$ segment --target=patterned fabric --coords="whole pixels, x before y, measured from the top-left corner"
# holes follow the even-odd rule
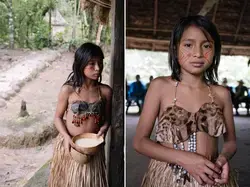
[[[180,107],[176,105],[167,108],[164,112],[160,119],[158,124],[156,126],[156,141],[160,142],[177,143],[183,142],[189,139],[189,136],[194,132],[200,131],[208,133],[210,136],[217,137],[226,132],[225,122],[224,121],[224,117],[221,109],[216,103],[212,102],[213,103],[207,103],[203,104],[199,110],[195,113],[191,113]]]

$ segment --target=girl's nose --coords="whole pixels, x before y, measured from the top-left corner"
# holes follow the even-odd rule
[[[199,57],[197,58],[203,57],[203,52],[202,48],[197,46],[198,47],[194,47],[193,56],[195,57]]]
[[[95,70],[98,71],[100,70],[100,68],[97,62],[95,65]]]

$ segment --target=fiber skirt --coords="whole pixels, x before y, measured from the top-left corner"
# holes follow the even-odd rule
[[[168,163],[159,161],[152,159],[150,162],[147,173],[144,176],[141,186],[144,187],[213,187],[213,185],[207,185],[203,186],[198,183],[193,177],[190,177],[190,182],[186,180],[185,186],[182,182],[180,184],[176,182],[176,178],[177,178],[174,174],[171,167],[167,165],[169,164]],[[237,183],[237,175],[236,171],[230,171],[230,175],[228,184],[218,185],[216,186],[219,187],[239,187]]]
[[[54,151],[52,161],[50,167],[50,174],[48,184],[49,187],[108,187],[107,176],[106,171],[105,160],[104,145],[97,154],[91,158],[90,162],[84,164],[80,164],[74,160],[72,158],[70,155],[66,154],[64,146],[64,141],[63,137],[60,133],[56,139],[54,147]]]

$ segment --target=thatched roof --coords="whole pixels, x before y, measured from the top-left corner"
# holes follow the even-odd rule
[[[109,19],[109,14],[111,7],[111,0],[80,0],[80,6],[82,10],[87,9],[93,9],[94,7],[97,8],[97,15],[95,17],[97,18],[98,22],[103,24],[106,25]]]
[[[222,44],[222,53],[229,55],[250,55],[250,10],[250,2],[247,0],[167,0],[169,1],[161,0],[127,0],[126,11],[127,11],[126,26],[126,33],[127,37],[126,42],[127,48],[151,50],[156,51],[167,51],[172,30],[177,21],[182,17],[188,15],[195,15],[200,14],[206,16],[215,23],[221,36]]]
[[[81,4],[81,5],[83,8],[86,7],[91,6],[90,4],[98,5],[103,7],[106,8],[111,8],[111,0],[80,0]]]

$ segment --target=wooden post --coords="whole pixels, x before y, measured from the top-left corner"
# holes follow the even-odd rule
[[[206,1],[203,6],[199,13],[197,14],[200,15],[206,16],[207,13],[210,12],[211,9],[213,8],[214,4],[218,3],[219,0],[206,0]]]
[[[158,19],[158,0],[155,0],[154,7],[154,24],[153,22],[154,28],[153,27],[154,31],[153,33],[155,37],[156,33]]]
[[[124,187],[124,0],[112,0],[111,13],[112,11],[112,35],[111,50],[112,48],[111,55],[111,83],[113,90],[112,115],[111,134],[110,150],[109,169],[109,183],[110,187]]]

